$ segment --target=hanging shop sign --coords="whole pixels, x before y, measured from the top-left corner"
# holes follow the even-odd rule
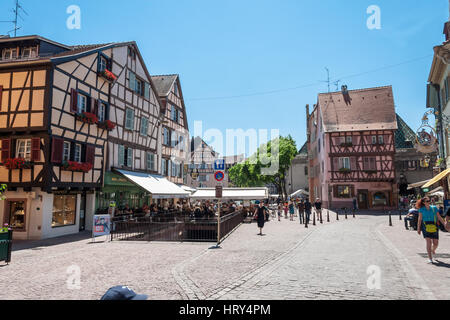
[[[437,136],[435,131],[431,126],[427,125],[422,125],[419,129],[416,134],[417,138],[416,139],[415,149],[420,152],[426,154],[428,154],[433,153],[438,151],[438,143]]]

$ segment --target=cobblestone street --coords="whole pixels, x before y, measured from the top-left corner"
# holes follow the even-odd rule
[[[450,237],[448,233],[441,233],[441,243],[437,258],[441,263],[434,265],[427,265],[423,256],[425,252],[425,241],[414,232],[405,230],[403,221],[394,220],[394,226],[389,228],[387,216],[359,216],[355,219],[341,217],[339,222],[332,213],[332,222],[306,229],[296,221],[283,220],[269,222],[264,230],[265,236],[257,236],[258,231],[255,224],[244,224],[226,239],[219,249],[209,249],[213,244],[191,243],[101,242],[102,237],[92,244],[88,236],[74,237],[71,242],[64,242],[59,239],[29,243],[16,243],[10,266],[0,266],[1,299],[99,299],[108,288],[117,285],[128,285],[137,292],[149,295],[150,299],[166,300],[177,299],[264,299],[287,300],[314,299],[449,299],[450,276],[447,269],[450,263]],[[381,271],[381,290],[368,290],[367,282],[370,276],[367,272],[368,266],[378,266]],[[80,270],[80,289],[69,289],[67,282],[71,275],[68,271],[69,266],[78,266]]]

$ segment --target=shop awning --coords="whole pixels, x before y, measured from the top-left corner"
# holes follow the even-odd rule
[[[423,188],[427,188],[442,180],[442,179],[447,177],[450,173],[450,169],[447,169],[436,176],[427,183],[421,187]]]
[[[438,195],[443,195],[444,192],[442,191],[444,191],[442,187],[437,187],[439,188],[436,188],[427,193],[427,195],[433,196]]]
[[[408,190],[414,189],[415,188],[419,188],[421,187],[430,181],[431,180],[426,180],[424,181],[423,181],[411,184],[408,185]]]
[[[196,189],[189,187],[185,185],[180,185],[179,187],[186,191],[190,193],[192,193],[196,191]]]
[[[222,194],[223,195],[222,199],[229,200],[263,200],[269,198],[268,189],[266,188],[224,188]],[[198,200],[214,200],[216,195],[215,188],[202,188],[204,189],[199,189],[191,195],[191,199]]]
[[[310,194],[306,191],[302,189],[299,190],[290,195],[291,198],[296,197],[302,195],[308,195]]]
[[[190,192],[184,190],[168,180],[164,176],[153,175],[146,173],[133,172],[122,170],[115,170],[122,175],[127,179],[150,193],[154,199],[162,199],[185,198],[189,198]]]

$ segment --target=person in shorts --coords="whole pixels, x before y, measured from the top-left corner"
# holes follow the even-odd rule
[[[419,212],[418,224],[417,229],[419,235],[423,232],[423,236],[426,241],[427,252],[429,258],[427,262],[431,264],[433,263],[433,255],[436,255],[436,251],[438,247],[439,243],[439,231],[438,222],[441,222],[445,227],[448,231],[448,225],[446,221],[441,217],[436,206],[431,206],[431,201],[429,197],[425,197],[417,202],[416,207]]]

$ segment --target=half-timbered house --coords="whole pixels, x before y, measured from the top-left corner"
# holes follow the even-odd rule
[[[86,228],[87,212],[92,212],[96,192],[102,188],[104,161],[103,156],[108,134],[97,118],[99,106],[104,102],[108,103],[110,82],[97,71],[99,52],[108,45],[78,46],[66,46],[38,36],[0,39],[0,103],[1,107],[0,118],[1,154],[0,181],[8,185],[4,206],[0,206],[2,221],[13,226],[16,238],[27,239],[48,238],[78,232]]]
[[[181,85],[179,75],[160,75],[158,76],[151,76],[162,104],[162,108],[161,112],[164,116],[162,131],[162,146],[161,173],[171,181],[177,184],[186,184],[184,168],[189,152],[189,131],[187,119],[187,115]]]
[[[344,86],[342,92],[319,94],[318,101],[310,115],[308,111],[308,152],[310,159],[310,196],[313,201],[320,197],[326,207],[333,208],[353,208],[353,201],[357,198],[358,208],[363,209],[387,208],[396,206],[398,195],[395,173],[394,159],[396,150],[395,145],[395,132],[397,128],[397,124],[392,87],[385,87],[348,91]]]

